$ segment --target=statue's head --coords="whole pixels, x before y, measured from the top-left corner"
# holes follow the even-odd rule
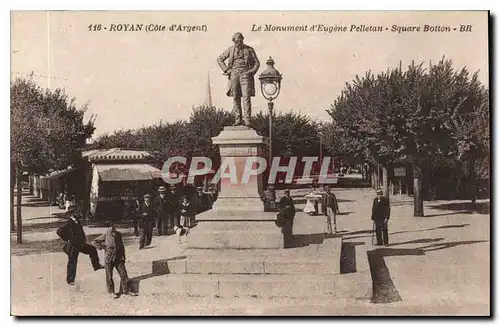
[[[235,44],[235,45],[239,45],[243,43],[244,37],[242,34],[243,33],[238,32],[233,35],[232,40]]]

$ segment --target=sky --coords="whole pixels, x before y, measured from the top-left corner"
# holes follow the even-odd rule
[[[216,63],[217,57],[232,44],[231,37],[236,31],[244,34],[246,43],[254,48],[262,64],[257,75],[266,68],[265,60],[271,55],[283,77],[281,93],[275,101],[275,110],[286,112],[292,110],[309,115],[318,120],[329,120],[326,109],[334,102],[347,82],[369,70],[379,72],[401,64],[438,62],[443,56],[453,60],[455,68],[467,67],[470,72],[479,71],[479,80],[488,87],[488,15],[487,11],[465,12],[326,12],[319,11],[299,12],[290,11],[251,12],[192,12],[144,11],[140,12],[110,11],[12,11],[11,16],[11,78],[27,76],[33,71],[35,80],[41,87],[64,88],[67,94],[76,98],[77,105],[88,103],[87,117],[97,115],[95,136],[121,129],[137,128],[162,121],[169,122],[189,118],[192,107],[205,104],[209,73],[213,105],[230,111],[233,100],[226,96],[227,80]],[[348,32],[288,31],[252,31],[267,24],[278,26],[347,26]],[[110,31],[112,24],[156,24],[168,28],[166,32],[126,32]],[[206,32],[169,32],[168,27],[173,24],[206,26]],[[252,101],[253,111],[267,110],[266,102],[258,88]],[[352,26],[383,26],[383,32],[349,32]],[[423,32],[425,24],[432,26],[450,26],[458,31],[442,32]],[[394,24],[400,27],[420,26],[420,31],[399,33],[391,31]],[[459,32],[460,25],[472,25],[472,32]],[[91,25],[101,24],[101,31],[88,31]]]

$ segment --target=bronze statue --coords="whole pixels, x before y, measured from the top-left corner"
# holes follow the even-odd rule
[[[245,125],[250,126],[251,110],[251,96],[255,96],[254,76],[260,67],[260,63],[253,48],[243,43],[244,36],[240,33],[235,33],[232,38],[234,45],[229,48],[218,57],[217,62],[220,67],[229,80],[228,87],[227,96],[233,97],[233,109],[236,115],[236,121],[235,125]],[[243,110],[242,112],[241,100],[243,97]],[[225,62],[228,58],[228,63],[226,67]]]

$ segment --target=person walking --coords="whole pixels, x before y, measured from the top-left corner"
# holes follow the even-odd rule
[[[155,219],[155,210],[151,201],[152,196],[149,194],[144,194],[144,202],[140,210],[140,214],[141,218],[140,223],[142,230],[142,234],[140,240],[140,244],[139,249],[144,249],[145,246],[149,246],[152,241],[153,231]]]
[[[95,271],[104,268],[100,263],[96,248],[86,242],[86,236],[78,215],[75,214],[75,206],[68,206],[68,219],[64,226],[60,227],[56,232],[57,234],[65,243],[62,250],[68,255],[67,272],[66,280],[69,285],[75,285],[78,257],[81,252],[89,256],[93,267]]]
[[[290,247],[292,242],[293,234],[293,225],[295,213],[295,208],[293,200],[290,195],[290,190],[286,188],[284,195],[279,202],[279,215],[284,221],[282,231],[284,235],[284,241],[285,247]]]
[[[389,242],[388,233],[388,223],[390,216],[390,204],[388,199],[383,196],[383,191],[378,189],[377,196],[373,202],[371,219],[375,225],[375,229],[377,241],[377,245],[383,245],[387,246]]]
[[[168,200],[166,194],[166,190],[165,186],[160,186],[158,189],[159,196],[155,200],[154,205],[156,212],[156,220],[155,222],[158,236],[164,235],[167,233],[168,215]]]
[[[339,212],[337,200],[336,196],[330,191],[330,187],[326,186],[324,188],[324,193],[322,197],[322,208],[323,214],[327,217],[326,222],[327,234],[332,235],[337,233],[337,223],[336,216]],[[333,229],[332,226],[332,220],[333,222]]]
[[[107,228],[106,232],[94,239],[96,246],[105,250],[105,256],[106,286],[108,293],[118,299],[122,294],[127,295],[129,294],[129,280],[125,264],[126,257],[122,234],[115,229],[114,222],[110,221],[106,223]],[[120,277],[120,285],[118,293],[115,293],[115,285],[113,279],[113,270],[116,269]]]

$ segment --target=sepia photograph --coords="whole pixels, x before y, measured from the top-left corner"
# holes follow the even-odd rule
[[[10,18],[10,315],[20,316],[491,316],[491,173],[490,50],[492,18],[489,11],[144,11],[12,10]]]

